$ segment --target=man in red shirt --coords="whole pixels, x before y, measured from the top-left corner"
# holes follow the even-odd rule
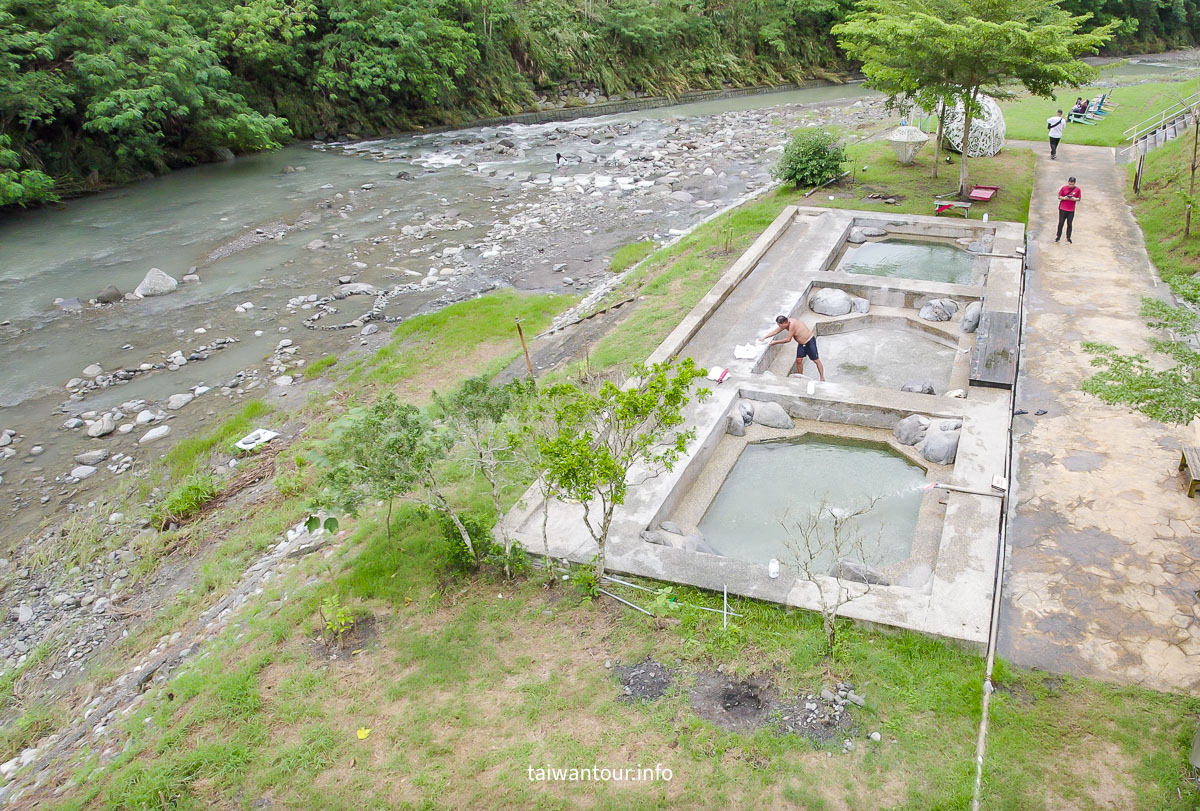
[[[1072,236],[1073,220],[1077,201],[1081,198],[1081,191],[1076,185],[1076,178],[1072,176],[1068,180],[1067,185],[1061,187],[1058,194],[1059,204],[1059,217],[1055,242],[1057,243],[1061,240],[1063,233],[1063,227],[1065,222],[1067,242],[1072,244]]]

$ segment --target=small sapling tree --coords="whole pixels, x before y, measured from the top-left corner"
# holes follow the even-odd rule
[[[847,156],[844,148],[832,133],[814,130],[807,130],[796,133],[786,146],[778,164],[773,171],[774,176],[782,181],[794,183],[797,188],[804,186],[818,186],[841,175]]]
[[[545,392],[537,389],[531,381],[519,388],[509,427],[509,442],[515,456],[527,471],[545,471],[547,464],[542,451],[545,443],[558,434],[562,428],[555,420],[556,410],[550,396]],[[559,495],[547,474],[543,472],[535,482],[541,501],[541,532],[547,581],[555,580],[549,549],[548,532],[549,507],[551,499]]]
[[[391,539],[391,515],[396,498],[410,497],[446,515],[457,529],[470,556],[475,559],[474,545],[460,517],[441,492],[436,467],[446,456],[454,441],[449,432],[437,431],[418,407],[400,402],[394,393],[387,392],[370,407],[353,409],[334,425],[332,435],[324,448],[324,468],[321,478],[321,505],[354,516],[364,501],[379,499],[387,504],[385,523],[387,537]]]
[[[635,366],[625,387],[606,380],[594,387],[568,383],[558,384],[546,390],[557,427],[555,434],[539,440],[548,484],[556,492],[582,505],[586,528],[598,547],[595,571],[598,579],[605,571],[606,545],[615,509],[626,501],[630,473],[637,466],[643,466],[651,476],[671,469],[695,434],[694,429],[682,430],[684,408],[690,400],[693,381],[707,373],[689,358],[673,366],[668,363]],[[709,392],[703,388],[694,394],[702,400]]]
[[[434,403],[441,413],[446,426],[458,439],[473,472],[481,474],[487,483],[496,520],[499,524],[503,546],[505,575],[511,577],[510,560],[513,543],[502,521],[501,493],[503,468],[517,461],[513,451],[516,436],[507,418],[520,400],[526,399],[525,390],[533,387],[530,381],[516,381],[504,386],[495,386],[485,377],[475,377],[467,380],[449,396],[434,394]]]
[[[837,619],[844,606],[868,593],[876,578],[868,565],[864,539],[854,524],[856,520],[873,509],[877,500],[873,499],[863,506],[853,510],[842,510],[831,507],[824,497],[814,509],[796,516],[786,514],[779,520],[786,534],[785,544],[802,579],[812,584],[816,593],[826,643],[825,652],[831,661],[836,657]]]

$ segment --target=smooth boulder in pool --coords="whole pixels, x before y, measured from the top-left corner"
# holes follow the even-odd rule
[[[920,414],[912,414],[898,422],[894,429],[893,433],[898,442],[905,445],[916,445],[925,438],[929,424],[929,419]]]
[[[960,325],[960,330],[965,333],[973,333],[977,330],[979,323],[983,306],[981,301],[975,301],[966,306]]]
[[[936,464],[943,465],[952,465],[955,459],[960,437],[960,430],[948,431],[937,430],[928,432],[922,447],[922,453],[925,459]]]
[[[829,316],[840,316],[850,313],[853,308],[852,297],[843,290],[832,288],[823,288],[816,291],[809,299],[809,307],[813,312]]]
[[[794,427],[793,421],[786,411],[780,404],[773,402],[762,402],[755,411],[754,421],[767,427],[786,430]]]
[[[926,394],[932,395],[936,393],[933,384],[925,381],[919,381],[917,382],[910,382],[905,384],[901,387],[901,391],[908,392]]]
[[[949,321],[958,310],[958,304],[951,299],[940,298],[931,300],[922,306],[919,312],[919,317],[927,321],[942,322]]]

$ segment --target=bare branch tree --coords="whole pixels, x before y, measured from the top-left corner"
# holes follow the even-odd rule
[[[786,533],[785,545],[801,578],[814,585],[826,640],[826,656],[834,659],[837,636],[837,618],[845,605],[869,593],[872,586],[882,582],[868,565],[865,541],[854,522],[874,509],[879,499],[874,497],[866,504],[854,510],[841,510],[830,506],[826,495],[814,508],[797,516],[785,511],[778,521]]]

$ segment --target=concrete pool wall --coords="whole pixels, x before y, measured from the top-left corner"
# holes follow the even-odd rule
[[[1016,313],[1019,309],[1024,237],[1023,225],[790,206],[727,272],[648,360],[655,363],[689,356],[705,367],[726,367],[730,373],[705,401],[690,403],[684,417],[697,436],[671,472],[635,470],[626,503],[616,510],[606,552],[608,570],[687,584],[810,609],[819,607],[819,589],[842,588],[861,595],[843,607],[841,615],[946,637],[982,648],[988,629],[1003,497],[992,485],[995,476],[1006,476],[1006,452],[1011,414],[1011,391],[1003,386],[971,384],[966,367],[977,336],[959,330],[957,320],[929,323],[915,313],[930,297],[983,302],[984,312]],[[955,488],[934,490],[923,498],[910,559],[885,571],[889,585],[867,585],[843,578],[807,579],[785,561],[775,579],[763,565],[648,541],[666,520],[695,525],[747,442],[782,439],[806,434],[856,438],[885,443],[929,472],[926,477]],[[795,348],[761,349],[754,357],[735,357],[733,349],[768,331],[778,313],[799,314],[822,336],[864,329],[893,329],[902,339],[953,347],[956,354],[947,387],[961,389],[966,397],[923,394],[832,379],[823,383],[771,373],[773,365],[789,363]],[[878,229],[880,239],[895,234],[970,241],[987,270],[981,285],[955,285],[830,271],[849,237],[860,238],[863,229]],[[957,454],[950,465],[935,465],[891,436],[898,421],[915,413],[935,421],[961,422]],[[596,548],[584,525],[581,505],[550,500],[548,553],[583,564],[594,558]],[[535,485],[504,519],[505,530],[534,554],[543,554],[542,500]],[[745,437],[731,436],[728,428],[740,401],[779,403],[795,423],[790,430],[747,425]],[[870,312],[831,317],[814,315],[806,306],[813,290],[834,285],[870,302]]]

